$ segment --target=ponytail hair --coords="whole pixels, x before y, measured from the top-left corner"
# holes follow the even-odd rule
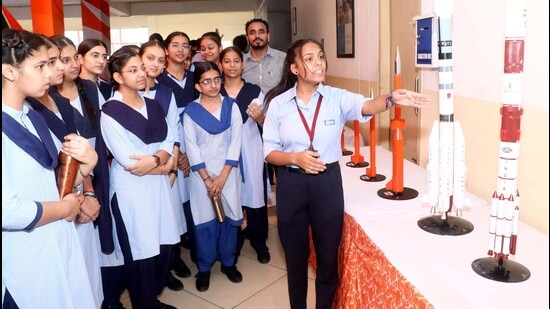
[[[293,87],[297,81],[297,76],[290,70],[291,64],[296,64],[296,60],[301,56],[301,50],[304,45],[308,43],[313,43],[318,45],[324,53],[324,49],[322,45],[317,41],[313,39],[301,39],[292,43],[288,49],[286,55],[283,66],[283,71],[280,80],[277,85],[267,92],[265,99],[264,111],[267,110],[272,99],[284,92]]]

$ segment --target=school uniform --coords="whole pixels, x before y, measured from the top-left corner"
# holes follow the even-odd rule
[[[153,99],[160,103],[172,132],[176,133],[180,131],[179,117],[176,102],[172,90],[166,85],[156,83],[154,86],[147,91],[139,91],[143,96]],[[176,244],[162,244],[161,253],[159,260],[159,295],[167,284],[167,281],[173,280],[170,272],[174,265],[179,262],[185,264],[181,259],[179,247],[179,238]],[[186,188],[181,188],[177,177],[171,188],[175,218],[177,231],[180,236],[187,232],[187,228],[182,200],[182,196],[181,189],[186,190]],[[176,138],[174,142],[174,146],[180,146],[179,135],[175,134]],[[183,172],[176,168],[176,173],[183,178]],[[171,226],[167,226],[163,225],[162,228],[174,228]],[[168,245],[171,245],[171,248],[163,247]]]
[[[44,120],[38,113],[26,106],[20,111],[2,104],[2,189],[3,195],[2,212],[2,300],[4,308],[11,307],[5,303],[7,299],[20,308],[93,308],[97,309],[74,223],[62,219],[40,226],[36,225],[42,214],[42,204],[38,201],[59,201],[59,193],[57,189],[54,170],[58,163],[57,159],[58,153],[51,134]]]
[[[278,179],[276,192],[278,229],[285,256],[288,273],[288,283],[291,308],[306,308],[307,274],[309,251],[308,229],[311,227],[317,258],[316,293],[316,308],[330,308],[338,285],[338,248],[342,232],[344,201],[341,174],[338,162],[342,154],[339,146],[342,129],[347,120],[369,121],[370,117],[361,115],[362,104],[368,100],[362,95],[320,84],[307,105],[296,97],[296,86],[274,98],[269,106],[263,128],[264,156],[267,157],[272,151],[297,152],[310,148],[310,137],[298,111],[302,112],[309,128],[313,128],[313,119],[319,106],[312,145],[326,164],[326,171],[317,175],[307,174],[297,166],[284,166],[278,168]]]
[[[122,94],[116,91],[112,98],[103,105],[100,120],[101,134],[106,146],[114,157],[109,170],[111,208],[114,221],[114,251],[110,256],[114,266],[120,266],[122,257],[125,276],[133,308],[152,308],[157,301],[158,294],[155,258],[160,253],[160,244],[173,244],[180,240],[177,232],[173,202],[168,175],[152,175],[135,176],[123,169],[127,166],[134,164],[135,160],[129,158],[130,154],[143,155],[152,155],[160,149],[172,153],[175,136],[167,124],[163,109],[157,101],[142,97],[145,103],[141,109],[136,110],[122,102]],[[109,267],[104,267],[103,273],[110,271]],[[160,228],[163,226],[172,226],[173,228]]]
[[[198,266],[200,272],[209,272],[212,265],[218,258],[223,265],[229,267],[234,265],[234,257],[236,244],[237,228],[241,225],[243,217],[240,198],[241,190],[241,177],[238,165],[241,152],[242,119],[238,107],[231,98],[221,96],[222,106],[213,115],[201,106],[200,97],[195,101],[191,103],[185,108],[183,121],[185,137],[184,141],[192,172],[190,176],[190,201],[192,213],[195,223],[195,233],[197,250]],[[225,214],[225,220],[222,224],[216,221],[213,207],[203,180],[197,171],[204,167],[212,178],[217,177],[221,172],[226,164],[233,166],[221,193],[221,201]]]
[[[183,113],[186,106],[196,98],[193,75],[187,70],[182,81],[173,76],[165,69],[157,78],[158,83],[169,87],[173,92],[176,102],[179,119],[179,130],[178,135],[180,138],[180,153],[186,153],[186,149],[183,140]],[[192,261],[196,261],[196,243],[194,235],[194,228],[195,224],[192,215],[190,203],[189,182],[189,178],[184,176],[182,171],[178,169],[178,173],[177,182],[179,186],[180,194],[183,205],[187,230],[186,234],[188,239],[185,243],[189,248]]]
[[[111,83],[102,79],[103,78],[98,78],[98,88],[102,96],[104,101],[108,100],[113,94],[113,88]]]
[[[265,165],[262,153],[263,142],[261,136],[261,127],[245,112],[253,99],[257,99],[262,103],[264,99],[264,95],[259,86],[245,82],[235,99],[243,120],[242,135],[242,155],[240,169],[242,174],[241,181],[241,203],[247,214],[247,226],[244,232],[239,232],[239,237],[237,251],[238,256],[244,242],[244,233],[249,238],[251,245],[257,253],[267,250],[266,241],[268,234],[268,221],[266,199],[267,182],[264,173]],[[226,91],[223,86],[220,93],[224,96],[228,96]]]
[[[145,91],[140,91],[141,95],[155,100],[161,105],[168,123],[168,125],[173,133],[175,138],[174,144],[180,146],[181,144],[178,133],[180,129],[179,118],[175,98],[171,89],[165,85],[157,83],[154,87],[150,88],[148,93]],[[171,188],[172,195],[174,200],[173,206],[175,207],[177,230],[180,235],[184,234],[187,230],[182,204],[182,194],[180,191],[180,185],[178,185],[178,178]],[[177,176],[182,176],[183,179],[183,174]]]
[[[84,132],[92,135],[93,128],[91,121],[84,118],[76,109],[72,107],[68,99],[60,95],[58,92],[52,91],[50,95],[57,107],[58,113],[52,112],[35,98],[29,97],[25,101],[44,118],[48,126],[55,136],[54,142],[59,153],[66,135],[70,133],[77,133],[81,134],[74,119],[79,117],[79,127]],[[100,250],[99,235],[94,222],[91,221],[86,223],[75,223],[76,230],[80,241],[88,272],[89,277],[97,307],[100,307],[103,300],[103,291],[100,267]],[[95,143],[95,135],[93,137],[82,135],[88,138],[93,147]],[[78,188],[83,191],[82,186]]]
[[[259,60],[253,58],[250,49],[243,57],[243,67],[242,78],[248,82],[260,86],[264,94],[266,94],[277,85],[281,78],[283,71],[283,66],[285,61],[286,53],[268,46],[266,54]],[[275,186],[275,166],[268,163],[266,165],[267,173],[266,177],[268,177],[270,184]],[[268,194],[271,195],[271,190],[268,190]]]

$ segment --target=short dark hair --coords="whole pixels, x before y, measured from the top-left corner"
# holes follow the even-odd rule
[[[248,33],[248,28],[250,25],[251,24],[256,22],[260,22],[264,24],[266,28],[267,33],[269,33],[269,24],[266,20],[259,18],[255,18],[250,20],[245,24],[245,33]]]
[[[162,44],[164,39],[163,39],[162,35],[161,35],[158,33],[154,33],[149,36],[149,41],[151,41],[155,40]]]
[[[234,38],[232,42],[234,47],[235,46],[237,47],[243,52],[248,52],[248,41],[245,34],[242,34],[235,37]]]

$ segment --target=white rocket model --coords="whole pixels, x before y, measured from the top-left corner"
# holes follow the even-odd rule
[[[526,29],[526,3],[522,0],[506,0],[506,8],[504,70],[503,103],[500,111],[502,118],[501,122],[499,155],[497,188],[493,195],[492,200],[491,214],[489,232],[490,233],[488,254],[498,258],[507,259],[509,254],[515,254],[519,216],[519,193],[517,189],[517,181],[519,158],[520,125],[523,112],[522,106],[523,94],[523,77],[524,45]]]
[[[428,181],[428,199],[432,214],[441,213],[441,220],[447,220],[447,215],[454,207],[457,216],[461,216],[461,210],[464,205],[465,179],[466,172],[465,159],[465,145],[463,132],[459,123],[454,121],[453,74],[452,49],[452,22],[453,0],[434,0],[434,11],[438,19],[438,41],[439,51],[438,55],[439,75],[439,107],[440,119],[434,123],[429,139],[429,161],[427,165]]]

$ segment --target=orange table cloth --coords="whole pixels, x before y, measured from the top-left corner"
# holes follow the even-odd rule
[[[339,253],[339,264],[340,284],[332,308],[339,309],[390,308],[435,308],[427,300],[387,259],[382,251],[372,242],[352,216],[344,213],[343,233]],[[316,270],[315,253],[312,242],[310,242],[311,254],[309,261],[314,271]]]

